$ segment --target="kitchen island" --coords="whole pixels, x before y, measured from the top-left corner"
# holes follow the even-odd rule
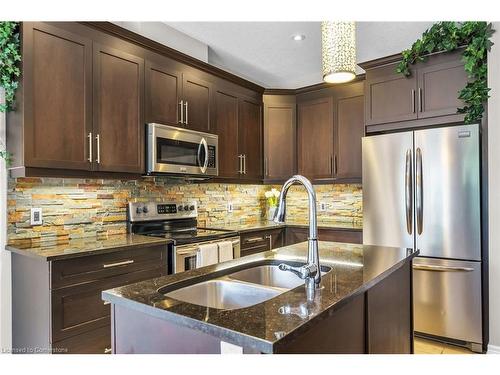
[[[272,288],[262,285],[271,295],[254,303],[250,302],[255,295],[228,302],[224,294],[208,295],[204,303],[197,304],[188,298],[175,298],[181,289],[220,279],[220,284],[245,281],[240,271],[271,269],[289,276],[294,274],[278,270],[276,266],[281,263],[296,265],[306,261],[307,246],[305,242],[186,272],[156,278],[102,292],[103,300],[111,303],[112,315],[112,353],[222,353],[226,352],[259,353],[413,353],[412,284],[412,259],[419,253],[410,249],[327,242],[319,241],[319,248],[323,275],[320,286],[313,295],[306,292],[303,282],[297,278],[296,283],[279,285],[280,274],[276,272]]]

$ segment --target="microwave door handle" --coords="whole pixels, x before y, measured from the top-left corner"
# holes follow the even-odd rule
[[[199,145],[197,157],[201,172],[204,173],[206,172],[208,164],[208,146],[205,138],[203,137],[201,140]],[[203,166],[200,165],[202,164],[201,162],[200,155],[201,147],[203,147],[205,151],[205,157],[203,162]]]

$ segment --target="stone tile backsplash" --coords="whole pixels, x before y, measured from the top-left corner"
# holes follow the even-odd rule
[[[139,180],[102,180],[42,178],[20,178],[8,180],[8,240],[11,242],[22,239],[49,240],[62,240],[100,235],[126,233],[126,205],[129,200],[145,201],[149,200],[178,202],[188,200],[197,200],[200,225],[217,226],[230,223],[248,223],[261,220],[266,217],[267,208],[264,192],[274,186],[209,183],[188,183],[174,179],[158,178],[146,178]],[[318,219],[349,222],[362,220],[361,193],[361,185],[315,185],[318,202],[326,205],[326,211],[318,211]],[[296,220],[307,219],[307,196],[303,188],[293,186],[289,192],[287,210],[287,216]],[[43,225],[30,226],[30,207],[41,207],[43,211]],[[230,201],[233,205],[233,213],[227,213],[227,205]]]

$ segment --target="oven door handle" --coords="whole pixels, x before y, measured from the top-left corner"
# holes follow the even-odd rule
[[[205,138],[203,137],[202,136],[198,149],[197,157],[198,161],[199,166],[200,164],[200,169],[202,173],[206,173],[206,171],[208,164],[208,146]],[[202,163],[200,157],[200,156],[201,149],[202,145],[205,151],[205,156],[203,164],[203,166],[201,166]]]
[[[198,250],[198,246],[189,246],[191,247],[181,248],[177,248],[176,250],[176,254],[179,255],[196,255],[196,254]]]

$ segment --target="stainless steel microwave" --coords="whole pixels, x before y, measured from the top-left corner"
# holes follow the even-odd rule
[[[158,174],[167,174],[210,177],[218,175],[218,137],[217,135],[154,123],[149,123],[147,126],[147,174],[151,175]]]

